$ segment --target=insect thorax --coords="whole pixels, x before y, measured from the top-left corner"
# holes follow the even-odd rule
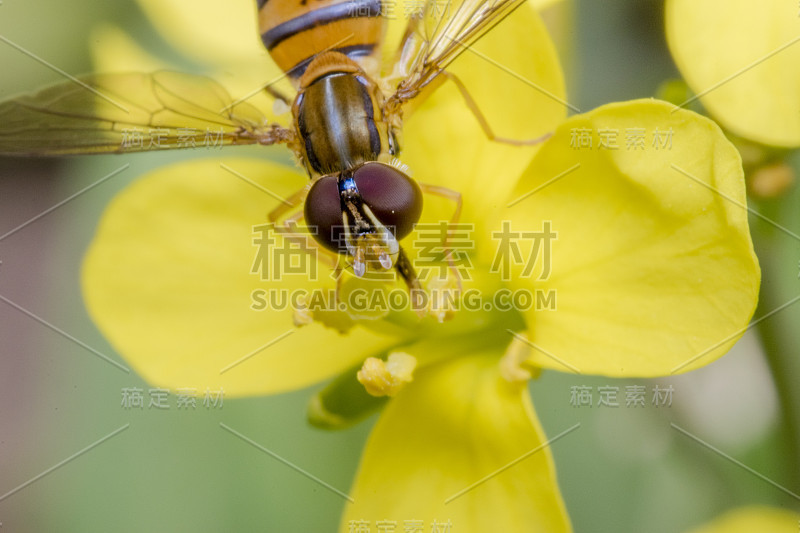
[[[329,71],[310,82],[299,94],[294,106],[296,125],[301,142],[304,159],[307,163],[309,173],[313,175],[323,175],[351,169],[365,162],[378,160],[381,154],[389,153],[387,124],[383,121],[377,87],[361,73]]]

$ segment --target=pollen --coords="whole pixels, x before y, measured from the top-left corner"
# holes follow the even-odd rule
[[[416,358],[404,352],[392,352],[385,361],[377,358],[368,358],[357,374],[357,379],[365,388],[370,395],[378,397],[395,395],[413,380],[413,372],[417,364]]]

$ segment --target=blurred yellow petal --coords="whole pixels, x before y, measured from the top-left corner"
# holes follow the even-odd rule
[[[275,196],[285,198],[305,184],[306,179],[294,169],[259,160],[233,159],[220,161],[215,159],[164,167],[138,180],[115,198],[106,211],[85,259],[82,278],[85,301],[92,317],[106,337],[140,375],[150,383],[170,388],[224,389],[227,395],[254,395],[299,388],[336,374],[393,345],[393,338],[356,328],[348,336],[316,323],[298,329],[294,326],[291,299],[286,303],[280,299],[305,291],[312,296],[334,288],[328,268],[309,259],[304,266],[300,254],[280,255],[284,242],[272,233],[265,235],[275,241],[266,244],[268,275],[250,273],[259,249],[252,241],[261,235],[252,228],[265,223],[267,214],[279,204]],[[274,276],[272,266],[281,266],[284,275]],[[242,176],[221,168],[223,164]]]
[[[388,404],[375,427],[366,446],[352,494],[353,503],[347,504],[340,531],[349,531],[350,525],[367,522],[374,530],[380,521],[394,522],[398,531],[413,521],[421,522],[425,531],[439,531],[449,522],[452,531],[465,533],[494,531],[513,532],[546,531],[550,533],[570,531],[570,526],[557,485],[551,454],[532,408],[526,386],[505,382],[498,373],[499,353],[493,351],[459,357],[419,370],[413,382]]]
[[[728,512],[706,525],[693,529],[688,533],[751,533],[758,532],[781,533],[796,533],[800,527],[800,514],[789,510],[764,506],[751,506],[736,509]]]
[[[575,66],[575,55],[576,41],[575,37],[576,17],[576,11],[575,0],[538,0],[533,3],[538,9],[554,43],[558,52],[562,68],[567,78],[574,78]]]
[[[538,10],[542,11],[560,4],[566,3],[566,0],[532,0],[531,4]]]
[[[93,67],[96,72],[150,72],[161,70],[170,69],[170,64],[144,50],[129,34],[115,25],[103,24],[93,30],[91,36],[91,48]]]
[[[738,153],[712,121],[662,102],[641,100],[605,106],[566,121],[538,154],[514,195],[514,206],[507,211],[508,232],[547,232],[546,221],[557,235],[550,240],[550,262],[545,261],[546,240],[543,236],[518,239],[521,262],[508,255],[504,260],[512,269],[513,286],[552,297],[555,309],[533,305],[527,314],[535,364],[564,371],[617,376],[657,376],[699,368],[724,354],[743,333],[756,305],[760,273],[749,235],[743,174]],[[598,147],[602,136],[610,147],[613,132],[616,149]],[[498,240],[498,250],[509,255],[510,248]],[[592,147],[580,147],[581,138],[593,141]],[[640,148],[627,146],[630,140],[641,139]],[[541,243],[537,254],[532,254],[535,242]]]
[[[539,137],[553,130],[566,116],[564,80],[554,46],[539,16],[532,7],[523,4],[515,13],[497,26],[476,45],[463,53],[450,70],[462,80],[497,136],[523,140]],[[461,221],[478,223],[476,234],[481,234],[480,228],[485,214],[499,207],[538,147],[505,145],[488,140],[453,82],[445,81],[407,121],[403,132],[404,144],[400,159],[409,164],[416,180],[453,189],[463,194],[464,208]]]
[[[738,135],[761,143],[780,146],[800,146],[800,26],[797,2],[789,0],[708,0],[701,2],[690,0],[669,0],[666,4],[666,27],[669,46],[676,63],[689,85],[720,124]]]
[[[263,85],[280,77],[280,70],[265,56],[254,62],[239,58],[232,58],[230,63],[224,66],[215,67],[208,65],[210,71],[204,73],[222,85],[231,96],[232,101],[244,101],[260,110],[271,121],[287,125],[291,119],[288,113],[277,117],[273,112],[273,98],[260,89]],[[113,25],[103,25],[92,32],[91,47],[94,69],[98,72],[152,72],[162,70],[180,70],[175,66],[149,53],[123,30]],[[280,87],[285,92],[289,82]],[[292,95],[292,90],[290,86],[287,94]],[[220,109],[213,109],[215,113]]]
[[[196,0],[189,2],[178,0],[137,0],[140,6],[162,36],[185,55],[199,62],[208,63],[230,64],[239,61],[256,61],[259,57],[266,58],[267,53],[260,41],[256,12],[256,2],[252,0],[227,0],[223,2],[212,0]]]

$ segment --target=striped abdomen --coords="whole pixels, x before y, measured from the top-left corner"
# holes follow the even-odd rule
[[[305,69],[316,54],[328,50],[338,51],[357,61],[367,57],[376,56],[380,51],[384,19],[381,15],[381,0],[259,0],[259,25],[263,43],[278,66],[296,80],[304,73]]]

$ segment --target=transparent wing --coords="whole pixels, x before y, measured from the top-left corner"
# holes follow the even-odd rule
[[[426,0],[424,10],[415,18],[411,20],[402,39],[395,67],[390,79],[400,79],[395,91],[389,98],[389,107],[398,106],[417,96],[423,88],[433,81],[447,66],[488,31],[522,4],[526,0],[449,0],[444,3],[440,0]]]
[[[223,87],[208,77],[181,73],[162,71],[153,73],[128,73],[92,75],[49,87],[34,95],[20,97],[0,104],[0,154],[15,155],[44,155],[114,153],[240,144],[271,144],[290,141],[294,136],[292,131],[270,123],[258,109],[246,103],[235,102]]]

